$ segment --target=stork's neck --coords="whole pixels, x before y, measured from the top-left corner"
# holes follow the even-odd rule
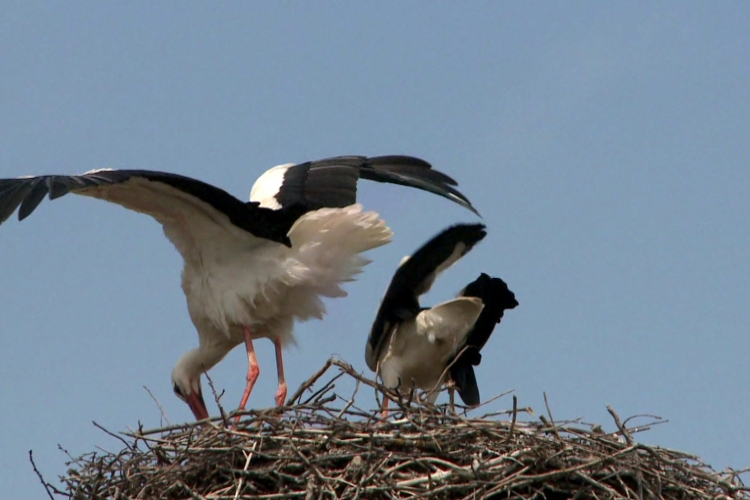
[[[177,373],[184,374],[189,379],[193,379],[208,371],[221,360],[229,351],[232,348],[223,344],[217,345],[205,345],[187,352],[180,358],[174,370]]]

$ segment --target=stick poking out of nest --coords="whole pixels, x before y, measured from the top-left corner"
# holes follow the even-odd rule
[[[518,413],[531,410],[515,408],[506,412],[473,418],[451,414],[445,407],[425,406],[417,407],[354,371],[350,365],[337,360],[331,360],[296,392],[284,408],[243,412],[244,418],[237,427],[225,425],[223,419],[116,435],[126,446],[119,453],[93,452],[72,460],[61,490],[43,481],[51,498],[55,495],[75,499],[275,499],[312,498],[371,499],[430,498],[443,499],[476,498],[556,499],[561,498],[750,499],[750,489],[739,479],[743,471],[716,472],[689,454],[635,443],[632,434],[659,422],[653,421],[637,429],[627,429],[610,407],[618,431],[605,434],[599,426],[589,430],[579,422],[555,422],[551,413],[537,421],[520,422]],[[388,393],[397,406],[389,419],[381,419],[378,410],[366,411],[357,408],[354,398],[362,383]],[[352,396],[345,399],[334,392],[336,380],[343,376],[355,378],[357,386]],[[334,365],[340,372],[315,391],[317,382]]]

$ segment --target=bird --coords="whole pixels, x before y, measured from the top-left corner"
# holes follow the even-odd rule
[[[264,337],[274,342],[279,386],[274,399],[280,407],[288,394],[281,349],[294,341],[294,320],[322,319],[326,309],[321,297],[345,297],[341,284],[352,280],[370,261],[358,254],[390,242],[393,233],[376,212],[366,211],[355,201],[359,178],[416,188],[442,196],[478,214],[468,199],[456,189],[457,182],[422,159],[408,156],[394,155],[373,157],[341,156],[273,167],[261,175],[252,186],[249,201],[244,202],[220,188],[186,176],[162,171],[101,169],[78,175],[46,175],[0,180],[0,225],[18,209],[19,221],[29,216],[48,194],[50,201],[70,193],[106,200],[155,218],[184,260],[181,285],[187,299],[188,311],[199,337],[199,346],[182,355],[171,374],[174,393],[187,404],[198,421],[210,417],[202,394],[201,377],[235,347],[244,342],[248,358],[246,386],[238,409],[244,409],[260,372],[253,341]]]
[[[439,388],[447,378],[448,372],[465,403],[470,406],[479,404],[479,394],[473,368],[482,359],[479,353],[506,309],[512,309],[518,305],[514,295],[503,281],[483,273],[453,299],[429,308],[420,306],[419,297],[429,291],[438,275],[459,260],[487,235],[484,224],[458,224],[447,228],[428,241],[411,256],[405,257],[396,271],[387,289],[372,326],[366,346],[365,359],[368,367],[378,374],[387,388],[403,391],[415,388],[427,391],[426,401],[433,403],[437,400]],[[383,416],[387,416],[388,397],[383,404]]]

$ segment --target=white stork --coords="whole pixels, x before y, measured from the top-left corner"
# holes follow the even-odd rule
[[[176,174],[142,170],[98,170],[79,175],[54,175],[0,180],[0,225],[18,208],[19,221],[30,215],[48,193],[51,200],[70,193],[102,199],[148,215],[156,219],[184,259],[182,282],[190,316],[199,334],[199,347],[182,355],[171,375],[175,394],[187,403],[198,421],[209,416],[202,394],[200,377],[240,343],[245,343],[249,364],[246,387],[239,408],[244,408],[260,371],[252,340],[265,337],[275,342],[279,386],[275,400],[281,406],[287,393],[281,348],[293,340],[293,321],[321,318],[326,310],[320,298],[346,296],[339,284],[351,280],[369,261],[358,254],[389,242],[393,234],[376,212],[364,212],[355,198],[359,178],[419,188],[447,198],[475,212],[468,199],[454,188],[457,182],[420,159],[404,156],[363,157],[344,156],[303,163],[280,165],[265,172],[253,185],[249,202],[243,202],[223,190],[203,182]]]
[[[430,308],[420,307],[419,297],[430,289],[437,275],[452,265],[486,236],[484,224],[461,224],[447,228],[422,246],[413,256],[405,258],[395,273],[376,316],[366,347],[366,361],[369,368],[378,373],[387,387],[409,391],[412,387],[428,391],[427,401],[434,403],[437,398],[438,390],[448,372],[463,401],[470,406],[479,404],[480,398],[473,367],[481,361],[480,352],[506,309],[512,309],[518,305],[514,295],[503,281],[483,273],[454,299]],[[386,398],[384,406],[384,416],[389,402]]]

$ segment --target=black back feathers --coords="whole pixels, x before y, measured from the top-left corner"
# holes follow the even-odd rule
[[[513,292],[509,290],[507,285],[501,278],[494,278],[483,273],[464,289],[460,296],[480,298],[485,305],[472,330],[468,334],[464,350],[451,360],[453,364],[450,371],[452,379],[464,403],[470,406],[479,404],[480,396],[473,368],[481,362],[481,356],[480,351],[486,343],[496,326],[501,320],[505,311],[517,307],[518,303]]]

